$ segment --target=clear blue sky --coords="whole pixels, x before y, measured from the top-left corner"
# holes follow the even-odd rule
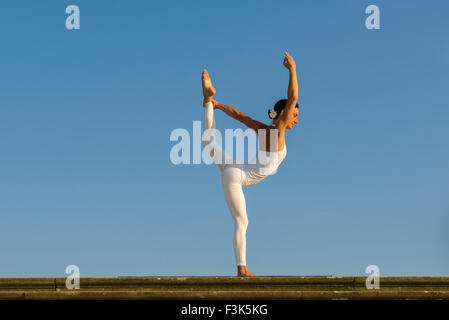
[[[79,265],[81,276],[156,275],[235,276],[236,272],[232,241],[234,225],[223,196],[218,167],[210,165],[173,165],[169,160],[171,131],[177,128],[192,130],[192,121],[203,119],[201,72],[207,67],[217,90],[216,99],[237,108],[259,121],[269,122],[266,110],[287,93],[288,72],[282,65],[283,51],[288,51],[296,60],[300,81],[300,125],[286,135],[288,154],[277,173],[256,185],[244,189],[248,209],[247,260],[250,270],[260,275],[363,275],[367,265],[379,265],[381,275],[448,275],[449,265],[449,113],[448,98],[449,76],[449,2],[442,1],[220,1],[20,1],[1,1],[0,10],[1,59],[0,64],[0,276],[64,276],[67,264]],[[76,3],[81,11],[81,30],[69,31],[65,29],[65,7]],[[365,8],[372,3],[380,6],[381,30],[365,29]],[[245,127],[218,110],[216,117],[218,129]]]

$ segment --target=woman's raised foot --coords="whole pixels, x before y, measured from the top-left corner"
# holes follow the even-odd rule
[[[205,99],[209,100],[216,92],[215,88],[212,85],[210,77],[206,69],[205,69],[202,74],[202,80],[203,94]]]

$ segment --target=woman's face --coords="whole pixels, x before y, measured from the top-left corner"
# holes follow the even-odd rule
[[[291,129],[298,123],[299,108],[295,108],[293,114],[293,115],[290,120],[289,118],[289,123],[288,123],[286,128],[290,130]]]

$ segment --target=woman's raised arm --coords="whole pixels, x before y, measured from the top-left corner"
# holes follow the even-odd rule
[[[288,95],[288,100],[296,100],[295,103],[297,102],[298,98],[298,86],[296,70],[296,66],[295,62],[291,56],[286,52],[285,51],[285,56],[283,64],[289,70],[289,74],[290,80],[289,78]]]
[[[287,91],[288,97],[287,102],[285,108],[280,116],[279,125],[281,129],[285,129],[290,120],[294,118],[294,110],[298,100],[298,84],[296,70],[296,66],[295,62],[291,56],[285,51],[285,56],[283,64],[289,71],[289,78],[288,93]]]

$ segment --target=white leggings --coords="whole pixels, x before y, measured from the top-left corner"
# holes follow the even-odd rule
[[[235,223],[235,227],[233,241],[234,252],[237,266],[246,266],[246,232],[248,225],[248,219],[246,209],[246,203],[242,187],[243,179],[243,173],[241,167],[237,164],[227,164],[225,160],[228,156],[220,146],[216,144],[212,134],[209,141],[203,141],[203,144],[221,171],[221,177],[222,185],[228,207],[231,213]],[[204,130],[210,129],[212,133],[215,129],[214,111],[212,102],[208,102],[205,107]]]

